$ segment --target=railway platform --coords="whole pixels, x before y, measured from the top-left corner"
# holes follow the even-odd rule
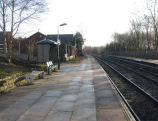
[[[158,60],[156,59],[148,59],[140,58],[132,57],[118,56],[119,57],[127,59],[135,60],[136,61],[145,62],[149,63],[156,64],[158,65]]]
[[[98,63],[93,57],[89,56],[79,63],[74,63],[64,64],[61,66],[61,70],[51,75],[46,76],[45,79],[40,79],[35,81],[33,85],[21,87],[15,89],[11,92],[4,95],[0,96],[0,121],[134,121],[133,117],[128,110],[126,106],[119,96],[115,89],[110,82],[108,77],[106,73]]]

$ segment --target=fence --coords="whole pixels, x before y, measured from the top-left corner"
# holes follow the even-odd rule
[[[4,43],[0,41],[0,53],[4,53]]]
[[[19,54],[19,52],[17,51],[18,52],[14,52],[14,56],[15,56],[23,60],[24,60],[28,61],[26,60],[33,61],[37,61],[37,57],[35,57],[32,55],[28,56],[30,55],[26,53],[27,54],[23,53],[20,53],[20,57]]]

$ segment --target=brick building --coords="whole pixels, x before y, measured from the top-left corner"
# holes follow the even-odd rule
[[[73,34],[60,34],[59,39],[61,43],[60,48],[60,55],[61,61],[64,61],[65,59],[65,55],[66,53],[68,57],[71,56],[75,56],[76,48],[73,46],[72,45]],[[52,40],[56,42],[57,42],[57,34],[53,34],[51,35],[47,35],[47,38]]]
[[[36,43],[41,40],[46,39],[46,35],[43,34],[39,32],[36,32],[36,33],[27,38],[23,40],[20,40],[20,52],[22,55],[26,55],[28,60],[35,60],[35,59],[37,56],[37,47]]]
[[[19,55],[18,52],[19,54],[19,41],[20,43],[20,56],[19,57],[26,60],[33,61],[37,61],[37,44],[36,44],[38,41],[47,39],[52,40],[56,42],[57,42],[57,34],[45,35],[39,32],[36,32],[36,33],[25,39],[22,39],[22,38],[16,41],[14,45],[14,49],[17,51],[17,55]],[[76,50],[77,49],[73,46],[72,45],[73,34],[60,34],[59,38],[61,42],[60,49],[60,55],[61,61],[64,61],[65,59],[65,54],[67,54],[67,56],[75,56]],[[55,45],[53,49],[57,51],[57,45]],[[56,55],[53,56],[56,57]],[[58,59],[53,59],[56,60]]]

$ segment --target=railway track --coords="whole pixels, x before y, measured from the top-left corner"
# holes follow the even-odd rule
[[[134,67],[142,71],[147,72],[153,75],[158,77],[158,65],[151,63],[150,63],[139,61],[128,59],[123,58],[114,56],[108,56],[109,58],[115,60],[123,62],[127,64],[130,64],[136,66]]]
[[[158,77],[155,77],[150,74],[142,72],[139,69],[139,71],[133,67],[131,68],[130,66],[132,65],[122,63],[120,62],[110,60],[104,58],[104,60],[105,60],[110,63],[114,65],[116,69],[117,67],[118,69],[116,70],[118,70],[132,81],[142,88],[144,90],[150,95],[154,97],[156,99],[158,99],[158,85],[157,85],[158,83],[156,83],[154,82],[158,80]]]
[[[132,71],[135,72],[144,78],[148,79],[148,80],[153,82],[154,83],[158,85],[158,67],[157,67],[158,65],[144,62],[148,65],[143,64],[140,64],[140,62],[136,62],[135,60],[129,60],[113,56],[112,57],[110,56],[108,60],[110,60],[112,63],[112,61],[116,63],[116,62],[118,63],[122,63],[126,66],[132,68],[131,72]],[[103,58],[106,59],[106,58],[107,57]],[[141,66],[143,65],[143,67]]]
[[[129,73],[131,72],[132,68],[126,68],[129,67],[124,65],[124,66],[119,63],[119,64],[115,61],[108,61],[108,59],[96,57],[96,58],[109,75],[113,81],[113,82],[116,86],[120,92],[123,99],[125,99],[125,102],[127,102],[129,106],[128,106],[130,110],[136,119],[136,120],[149,121],[157,121],[158,119],[158,115],[157,117],[158,111],[158,96],[156,96],[157,93],[153,91],[154,92],[149,93],[149,89],[142,87],[141,81],[137,81],[136,83],[137,78],[139,80],[141,80],[142,76],[140,78],[140,74],[137,73],[139,72],[133,72],[132,77],[132,78],[130,78]],[[147,79],[149,78],[143,78],[144,81],[146,79],[148,83],[151,82]],[[134,82],[132,79],[134,76],[138,77],[134,79]],[[158,89],[157,85],[154,82],[155,87],[154,90],[157,86],[157,90]],[[146,82],[145,85],[147,84]],[[149,88],[148,85],[147,87]],[[150,90],[152,90],[151,88]]]

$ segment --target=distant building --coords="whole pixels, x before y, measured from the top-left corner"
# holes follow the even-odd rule
[[[47,35],[45,35],[40,32],[36,32],[36,33],[32,35],[25,39],[22,39],[22,38],[16,41],[16,44],[14,44],[14,48],[16,49],[16,55],[25,60],[33,61],[37,61],[37,44],[35,44],[42,40],[54,40],[52,41],[57,42],[57,34]],[[73,56],[71,55],[75,56],[76,48],[73,46],[72,45],[73,34],[60,34],[59,38],[61,42],[60,49],[60,53],[61,61],[64,61],[65,59],[65,54],[67,54],[67,56]],[[51,50],[54,54],[54,56],[51,54],[53,61],[56,61],[57,59],[57,45],[53,45],[52,47],[51,45]],[[53,51],[52,49],[53,46]],[[55,51],[56,49],[56,53]]]
[[[64,44],[71,45],[72,40],[73,38],[73,34],[60,34],[59,37],[60,42],[61,40],[61,44]],[[50,34],[52,35],[47,35],[48,40],[49,39],[53,39],[52,40],[57,42],[57,34]]]
[[[36,33],[21,41],[20,42],[20,53],[27,55],[27,59],[30,60],[36,60],[37,54],[37,47],[36,42],[37,42],[41,40],[46,39],[46,35],[45,35],[40,32],[36,32]]]
[[[67,56],[71,56],[75,54],[74,52],[74,48],[75,49],[72,45],[73,34],[60,34],[59,37],[60,43],[61,41],[60,49],[60,53],[61,61],[64,61],[65,59],[65,53]],[[53,35],[47,35],[47,38],[53,40],[53,41],[57,42],[57,36],[59,35],[55,34],[51,34]]]

